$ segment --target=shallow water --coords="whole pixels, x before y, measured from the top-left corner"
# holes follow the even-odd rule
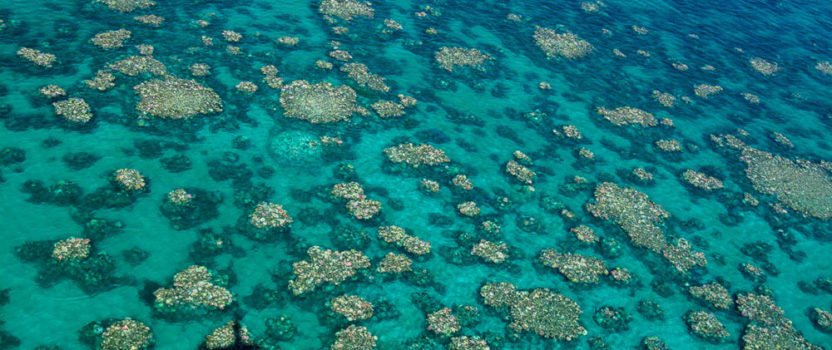
[[[298,329],[292,340],[262,343],[287,349],[327,349],[348,322],[328,316],[327,301],[346,292],[376,303],[384,297],[400,315],[356,322],[376,336],[379,349],[409,349],[421,335],[437,349],[450,341],[426,329],[426,312],[413,303],[414,293],[425,292],[446,308],[464,304],[479,307],[480,322],[462,328],[457,335],[481,336],[499,349],[590,348],[589,338],[600,337],[610,349],[637,348],[645,336],[659,336],[673,349],[742,348],[747,319],[736,310],[712,310],[688,294],[687,288],[721,279],[731,295],[767,289],[806,341],[832,349],[832,338],[809,318],[812,308],[832,309],[832,293],[809,293],[797,285],[830,275],[830,223],[790,209],[784,216],[771,209],[777,198],[754,189],[736,152],[715,146],[708,135],[748,131],[747,145],[791,159],[832,160],[832,149],[826,136],[832,126],[832,77],[813,68],[818,61],[832,61],[828,2],[752,1],[739,2],[605,1],[597,12],[582,11],[580,1],[374,2],[374,17],[327,23],[316,2],[226,1],[161,1],[154,7],[121,14],[97,2],[57,0],[40,2],[13,0],[0,3],[0,63],[0,148],[13,147],[26,152],[23,162],[0,162],[0,235],[0,288],[9,290],[9,302],[2,306],[2,330],[18,339],[21,350],[55,344],[64,349],[90,348],[79,340],[79,330],[92,321],[131,317],[151,327],[157,349],[194,349],[221,324],[234,319],[248,327],[255,338],[265,338],[265,320],[287,314]],[[107,64],[138,52],[137,44],[154,45],[153,57],[165,64],[170,74],[206,85],[222,98],[224,112],[197,116],[187,122],[156,119],[134,110],[139,99],[132,87],[153,77],[115,74],[114,88],[102,93],[83,84]],[[671,215],[661,226],[668,238],[685,238],[708,258],[708,265],[679,274],[659,255],[633,245],[618,225],[593,216],[586,208],[601,181],[641,190]],[[92,243],[93,251],[112,255],[118,280],[88,292],[66,277],[47,287],[37,282],[43,264],[23,261],[14,251],[24,243],[84,236],[85,215],[120,221],[124,228]],[[478,290],[487,282],[511,282],[519,289],[548,288],[576,301],[583,311],[579,319],[587,334],[567,343],[524,332],[515,340],[502,312],[484,304]],[[279,91],[264,84],[259,67],[274,64],[285,84],[298,80],[349,86],[358,91],[357,104],[366,108],[378,100],[398,101],[396,94],[414,96],[419,102],[399,118],[353,115],[349,121],[320,125],[285,116]],[[356,279],[295,298],[287,289],[294,263],[306,259],[305,246],[339,249],[330,232],[345,225],[361,228],[371,239],[361,250],[374,264]],[[236,299],[230,308],[185,321],[161,318],[147,297],[148,286],[170,286],[174,274],[196,263],[234,275],[228,287]],[[113,171],[124,168],[138,169],[148,180],[148,190],[126,207],[83,208],[81,201],[68,205],[35,202],[22,188],[33,179],[46,185],[71,180],[87,195],[108,184]],[[373,271],[385,253],[405,251],[379,243],[377,227],[397,224],[432,245],[430,256],[414,258],[414,269],[427,269],[434,279],[421,286],[403,277],[388,280]],[[622,288],[603,276],[601,283],[581,287],[537,262],[539,251],[550,248],[604,259],[607,267],[626,267],[637,281]],[[260,183],[272,189],[265,200],[282,205],[294,219],[291,230],[272,242],[254,241],[236,229],[255,206],[234,201]],[[160,210],[169,190],[192,187],[222,198],[217,216],[188,229],[176,230]],[[452,257],[460,231],[474,233],[483,219],[498,221],[511,258],[498,266],[473,258],[454,264]],[[351,164],[368,198],[381,202],[381,215],[370,222],[354,219],[330,193],[340,164]],[[571,31],[594,46],[594,51],[581,59],[550,58],[533,43],[535,25]],[[428,143],[445,152],[455,170],[443,166],[397,171],[382,150],[405,142]],[[62,120],[38,89],[48,84],[60,85],[70,97],[85,98],[94,118],[83,127]],[[373,73],[386,77],[387,94],[359,87],[329,55],[332,39]],[[616,127],[594,111],[601,107],[632,106],[673,121],[675,127]],[[494,57],[482,69],[459,67],[448,73],[435,62],[433,54],[443,46],[475,48]],[[731,335],[718,344],[692,334],[683,318],[690,309],[712,311]],[[769,243],[768,260],[780,273],[768,273],[764,284],[749,280],[737,267],[745,262],[761,266],[764,260],[743,254],[742,247],[757,242]],[[600,246],[580,245],[569,230],[580,224],[590,225],[601,238],[614,238],[622,244],[619,256],[603,256]],[[503,169],[517,149],[528,155],[537,174],[531,194]],[[204,231],[220,232],[233,248],[209,259],[189,254]],[[610,331],[592,319],[596,310],[607,305],[624,308],[632,318],[625,329]],[[88,41],[97,33],[121,28],[133,32],[122,48],[104,51]],[[722,181],[725,188],[707,193],[691,186],[680,176],[687,168],[702,171]],[[40,68],[14,54],[23,46],[57,55],[53,68]],[[278,291],[283,299],[259,309],[244,301],[259,284]],[[636,310],[640,300],[652,300],[664,307],[664,321],[650,321]],[[72,169],[63,157],[83,150],[101,158],[84,169]],[[325,135],[339,137],[344,144],[324,155],[306,142]],[[756,72],[748,62],[757,56],[778,64],[780,70],[770,77]],[[190,169],[173,173],[162,161],[179,153],[190,158]],[[573,124],[585,136],[578,142],[556,137],[551,129]],[[240,55],[228,55],[222,30],[241,33]],[[454,189],[449,174],[465,173],[475,185],[471,192]],[[666,154],[653,145],[659,139],[678,139],[685,151]],[[456,205],[474,200],[483,211],[474,219],[457,214]],[[695,84],[719,85],[725,90],[707,99],[694,96]],[[166,17],[159,29],[140,24],[132,17],[149,13]],[[654,89],[677,96],[675,107],[665,108],[650,96]],[[572,220],[542,206],[548,196],[576,215]],[[418,185],[423,176],[440,182],[441,192],[428,196]],[[212,66],[208,77],[192,77],[187,67],[198,61]],[[147,259],[131,265],[122,253],[135,247],[149,253]],[[649,169],[655,180],[646,184],[628,176],[634,167]],[[531,215],[542,225],[534,233],[520,228],[517,218]],[[260,89],[250,96],[234,90],[239,81],[253,81]],[[399,22],[404,30],[384,34],[384,18]],[[279,36],[296,36],[300,42],[291,48],[274,42]],[[744,191],[761,200],[757,208],[742,204]],[[793,149],[772,140],[772,131],[790,138]],[[594,161],[582,159],[576,151],[582,146],[594,153]],[[315,68],[317,59],[334,63],[332,71]],[[500,210],[497,197],[509,197],[514,205]],[[747,103],[744,91],[759,96],[760,104]],[[664,283],[672,294],[660,296],[655,286]],[[794,236],[796,243],[782,244],[783,231]],[[236,174],[238,180],[218,177],[218,170]],[[203,46],[202,36],[214,37],[214,46]],[[790,259],[788,251],[806,253],[803,259]],[[335,25],[350,28],[346,34],[334,34]],[[673,62],[686,63],[687,71],[674,70]],[[586,185],[575,186],[574,176],[586,178]],[[633,24],[649,30],[637,35]]]

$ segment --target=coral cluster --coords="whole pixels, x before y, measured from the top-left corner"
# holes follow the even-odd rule
[[[139,56],[130,56],[112,63],[107,66],[111,69],[126,75],[133,77],[148,73],[154,76],[165,76],[167,73],[167,67],[160,61],[148,56],[141,55]],[[149,95],[157,95],[157,93],[151,90],[163,88],[164,81],[144,82],[146,88],[151,89],[145,93]],[[175,82],[181,81],[178,79],[167,77]],[[155,101],[151,103],[159,103]]]
[[[346,63],[341,67],[341,71],[347,73],[349,77],[355,81],[360,86],[369,88],[369,89],[381,92],[387,92],[391,89],[385,83],[385,78],[379,75],[371,73],[366,65],[359,63]]]
[[[529,291],[517,291],[514,285],[504,282],[489,283],[480,288],[480,294],[486,305],[501,309],[507,309],[513,320],[509,327],[516,332],[532,332],[546,338],[551,338],[569,341],[587,333],[586,329],[580,325],[579,318],[582,312],[577,303],[562,295],[552,292],[547,289],[536,289]]]
[[[159,118],[174,119],[182,119],[194,117],[198,114],[209,114],[222,112],[222,102],[220,98],[213,90],[194,81],[167,76],[164,80],[158,79],[149,80],[134,87],[134,89],[141,99],[135,108],[140,112]]]
[[[443,336],[449,336],[457,332],[461,329],[458,319],[452,312],[450,308],[444,308],[427,315],[428,330]]]
[[[100,336],[100,342],[97,347],[102,350],[140,350],[149,348],[153,343],[153,335],[150,328],[138,321],[128,318],[114,323],[108,327],[104,331]]]
[[[715,282],[699,286],[691,286],[689,289],[689,293],[693,296],[706,302],[716,308],[721,309],[730,309],[733,305],[733,301],[726,288],[718,283]]]
[[[552,249],[545,249],[540,252],[539,262],[544,265],[556,269],[570,281],[576,283],[583,283],[590,284],[599,282],[599,276],[607,275],[608,273],[605,263],[601,259],[574,254],[566,253],[567,254],[560,253]]]
[[[773,75],[780,70],[780,68],[777,63],[773,63],[766,60],[758,57],[750,60],[749,62],[753,69],[761,74],[765,76],[769,76]]]
[[[369,220],[376,216],[381,211],[381,204],[379,201],[367,199],[364,193],[362,186],[356,182],[351,182],[347,183],[340,183],[333,186],[332,195],[339,199],[346,200],[346,208],[352,216],[359,220]]]
[[[679,272],[686,272],[691,268],[697,266],[704,266],[707,262],[703,253],[692,251],[688,242],[680,238],[675,245],[668,243],[659,225],[665,218],[669,217],[669,213],[648,199],[647,195],[631,188],[623,188],[613,183],[605,182],[597,186],[595,192],[596,204],[587,204],[587,208],[593,216],[608,220],[612,220],[625,231],[636,246],[642,247],[663,255]]]
[[[508,251],[508,247],[504,242],[496,243],[489,241],[483,239],[472,248],[470,252],[471,255],[479,257],[489,263],[498,264],[503,262],[509,258]]]
[[[113,10],[124,13],[131,12],[137,9],[146,9],[156,5],[155,1],[149,0],[96,0],[96,2],[101,3]]]
[[[333,350],[373,350],[376,346],[377,337],[371,334],[367,328],[362,326],[351,325],[346,328],[341,330],[336,333],[336,339],[334,344],[329,348]]]
[[[694,91],[696,95],[704,99],[708,99],[710,96],[715,95],[723,91],[723,87],[716,85],[700,84],[695,86],[694,87]]]
[[[692,332],[696,335],[702,338],[717,342],[722,341],[730,335],[725,328],[725,326],[711,313],[700,311],[693,312],[689,312],[685,317],[685,321]]]
[[[381,100],[383,101],[378,101],[372,104],[371,107],[381,118],[388,118],[401,116],[405,114],[404,107],[402,104],[396,103],[391,101]]]
[[[390,273],[401,274],[407,272],[412,271],[412,260],[404,255],[390,252],[386,254],[384,258],[381,261],[378,266],[377,271],[381,273]]]
[[[352,321],[368,319],[372,317],[374,308],[373,304],[358,296],[352,295],[341,295],[343,296],[336,297],[330,300],[330,308],[335,312],[345,317],[348,321]]]
[[[213,273],[203,266],[193,265],[173,276],[173,288],[159,288],[154,292],[156,309],[162,312],[176,312],[180,310],[213,309],[223,309],[232,303],[234,299],[230,291],[218,284]]]
[[[434,58],[440,67],[450,72],[454,71],[454,68],[459,67],[472,67],[478,69],[483,70],[483,64],[494,59],[493,57],[476,49],[469,49],[458,47],[442,47],[435,53]]]
[[[41,67],[49,68],[58,58],[53,54],[45,53],[40,51],[40,50],[23,47],[17,51],[17,55]]]
[[[252,213],[249,217],[251,225],[252,225],[258,228],[279,228],[288,226],[293,222],[292,218],[281,205],[267,202],[262,202],[257,205]]]
[[[639,125],[643,127],[652,127],[657,125],[657,119],[650,113],[640,109],[627,106],[624,107],[620,107],[610,110],[603,107],[597,107],[596,112],[612,123],[617,126],[621,126],[633,124]]]
[[[117,184],[125,191],[131,192],[132,191],[139,191],[145,188],[147,183],[143,175],[136,169],[125,168],[116,170],[114,174],[114,178]]]
[[[360,270],[369,268],[370,264],[370,260],[359,251],[351,250],[341,252],[329,250],[324,250],[316,245],[307,250],[308,260],[297,262],[293,264],[293,269],[295,277],[289,281],[289,287],[294,295],[299,295],[313,291],[321,285],[327,283],[337,285],[356,274]]]
[[[682,175],[683,179],[693,186],[706,191],[711,191],[723,188],[723,183],[719,180],[715,178],[694,170],[688,168]]]
[[[102,92],[114,87],[116,85],[112,82],[116,79],[112,72],[108,69],[104,70],[98,70],[95,77],[93,79],[84,81],[85,84],[92,89],[94,89]]]
[[[433,166],[450,162],[450,160],[445,154],[445,152],[430,145],[426,144],[417,145],[412,143],[407,143],[387,148],[383,151],[387,157],[391,162],[398,163],[405,163],[417,168],[424,165]]]
[[[82,124],[88,122],[92,119],[92,115],[90,111],[90,107],[84,99],[80,98],[69,98],[69,99],[58,101],[53,103],[56,114],[69,122]]]
[[[538,47],[544,51],[548,57],[563,57],[569,59],[574,59],[583,57],[591,53],[595,49],[590,43],[582,39],[576,35],[568,31],[559,33],[553,29],[538,26],[535,31],[533,38]]]
[[[312,84],[304,80],[297,80],[283,86],[280,97],[280,103],[284,110],[284,116],[292,118],[302,119],[314,124],[323,123],[329,123],[349,120],[354,113],[360,111],[356,103],[356,92],[347,86],[336,87],[326,81]]]
[[[112,49],[119,48],[123,47],[124,42],[131,37],[131,32],[123,28],[118,30],[104,32],[96,34],[91,40],[93,44],[103,49],[107,50]]]
[[[818,164],[807,161],[793,161],[789,159],[749,147],[743,147],[741,159],[747,164],[746,175],[751,181],[755,189],[763,193],[774,195],[778,200],[793,209],[806,215],[822,219],[832,218],[832,177],[823,169]]]
[[[66,261],[84,259],[88,257],[90,253],[90,239],[86,238],[81,238],[71,237],[55,243],[52,253],[52,258],[59,262]]]
[[[528,184],[529,185],[533,184],[537,174],[533,171],[527,167],[514,160],[509,160],[506,164],[505,169],[506,173],[510,175],[518,181],[524,184]]]
[[[424,241],[417,237],[408,235],[403,228],[396,226],[383,226],[378,228],[378,235],[380,239],[389,244],[392,244],[403,248],[406,252],[417,255],[422,255],[430,253],[431,247],[430,242]]]
[[[374,11],[369,2],[361,2],[357,0],[323,0],[318,10],[323,14],[329,16],[334,16],[342,19],[346,21],[350,21],[355,17],[363,17],[372,18],[374,15]]]
[[[591,244],[597,243],[599,239],[598,238],[593,229],[585,225],[580,225],[569,230],[575,235],[578,240],[584,243]]]

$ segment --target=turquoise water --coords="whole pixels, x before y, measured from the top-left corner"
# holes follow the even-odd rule
[[[493,349],[590,348],[597,337],[610,349],[637,348],[645,336],[659,336],[672,349],[741,348],[748,320],[734,307],[722,311],[689,296],[688,287],[720,280],[730,295],[768,292],[799,334],[812,344],[831,349],[832,337],[812,319],[812,308],[832,311],[832,291],[812,287],[818,278],[830,278],[830,221],[805,215],[791,207],[784,216],[771,209],[779,198],[755,189],[736,150],[715,146],[708,135],[747,132],[746,145],[790,159],[832,160],[832,149],[826,136],[832,126],[832,76],[815,69],[816,63],[831,60],[829,2],[749,1],[735,2],[605,1],[596,13],[582,10],[580,1],[373,2],[374,17],[329,23],[319,11],[319,2],[223,1],[159,1],[155,6],[122,14],[93,1],[7,1],[0,4],[0,56],[0,148],[5,148],[0,165],[0,216],[0,289],[8,289],[8,302],[1,306],[3,347],[28,349],[51,344],[67,350],[91,347],[79,339],[79,331],[90,322],[130,317],[151,327],[156,349],[197,349],[214,329],[233,319],[247,327],[263,348],[316,349],[332,346],[336,332],[354,322],[378,337],[377,349],[447,348],[450,340],[427,329],[427,313],[468,304],[479,309],[479,322],[463,325],[456,335],[482,336]],[[194,80],[218,93],[224,110],[183,120],[158,119],[135,110],[139,99],[132,87],[153,78],[148,73],[133,78],[115,71],[114,87],[102,93],[83,83],[108,64],[138,52],[138,44],[154,45],[154,55],[173,76]],[[683,237],[708,258],[708,265],[677,273],[661,256],[633,244],[613,221],[593,216],[586,206],[602,181],[641,191],[670,214],[660,226],[671,243]],[[522,290],[548,288],[578,303],[586,334],[573,341],[551,340],[528,332],[513,340],[506,312],[487,305],[478,292],[487,282],[510,282]],[[280,92],[262,81],[261,65],[275,65],[285,85],[297,80],[348,86],[357,91],[357,105],[370,109],[377,100],[398,101],[398,93],[418,99],[400,118],[353,114],[349,121],[318,125],[286,116]],[[175,274],[196,263],[232,277],[227,286],[236,299],[228,308],[195,317],[170,317],[155,311],[150,291],[171,285]],[[372,267],[337,287],[328,285],[299,297],[289,291],[293,263],[307,259],[307,246],[341,250],[358,249],[372,260]],[[86,287],[63,274],[47,274],[53,242],[70,237],[91,237],[93,252],[112,256],[113,279]],[[543,248],[604,259],[607,267],[626,267],[635,279],[625,287],[602,277],[599,284],[579,285],[537,262]],[[414,270],[427,270],[432,279],[419,284],[416,277],[387,278],[374,271],[387,252],[406,253],[403,249],[380,243],[377,228],[397,224],[431,245],[430,255],[412,257]],[[381,202],[381,214],[372,220],[356,220],[330,192],[334,184],[348,181],[337,173],[343,164],[351,164],[368,198]],[[243,228],[258,201],[280,203],[294,220],[290,229],[271,240],[253,240]],[[591,54],[579,59],[548,57],[532,40],[536,26],[571,31],[595,47]],[[181,187],[216,205],[215,215],[205,212],[190,228],[176,227],[162,212],[168,192]],[[137,169],[148,181],[147,189],[125,205],[91,202],[97,188],[111,188],[111,173],[122,168]],[[390,163],[383,149],[407,142],[427,143],[445,152],[452,163],[414,168]],[[37,89],[54,83],[89,104],[94,118],[83,126],[64,121]],[[636,107],[673,121],[674,127],[616,127],[596,113],[596,108]],[[389,93],[363,88],[339,69],[343,63],[329,56],[333,39],[372,73],[385,77]],[[342,294],[359,295],[377,306],[374,318],[353,322],[332,315],[326,302]],[[466,67],[443,70],[433,57],[444,46],[477,49],[493,57],[479,69]],[[731,335],[716,343],[692,334],[683,317],[691,310],[711,311]],[[32,180],[50,186],[66,179],[78,185],[84,195],[68,205],[34,199]],[[489,264],[467,254],[480,237],[508,244],[510,257],[504,264]],[[504,169],[516,150],[529,155],[536,175],[531,194]],[[569,230],[584,223],[600,237],[619,241],[620,253],[611,256],[598,245],[580,245]],[[592,316],[603,306],[621,307],[632,317],[625,329],[604,329]],[[287,314],[298,330],[290,340],[267,340],[266,320]],[[122,48],[103,50],[89,42],[97,33],[121,28],[132,32]],[[725,188],[708,192],[690,186],[680,175],[690,168],[721,180]],[[40,68],[15,54],[22,46],[57,55],[52,68]],[[228,244],[217,255],[199,256],[192,248],[211,231]],[[16,253],[26,242],[48,242],[45,256],[33,262]],[[83,227],[93,218],[119,221],[122,227],[103,236]],[[367,244],[343,243],[333,238],[347,226],[365,231]],[[636,310],[645,299],[662,305],[664,320],[651,320]],[[754,281],[739,271],[743,262],[765,267],[766,281]],[[781,68],[770,77],[754,70],[749,61],[759,56]],[[551,130],[573,124],[584,136],[579,142],[556,137]],[[653,145],[659,139],[678,139],[684,152],[666,154]],[[474,219],[456,214],[456,205],[474,200],[482,211]],[[695,84],[721,85],[721,92],[704,100],[693,93]],[[666,108],[651,98],[653,89],[677,96],[674,108]],[[489,237],[477,229],[485,219],[501,224],[500,237]],[[158,29],[132,20],[148,13],[166,18]],[[471,191],[456,190],[450,180],[465,173],[475,186]],[[430,195],[419,189],[422,177],[439,181],[442,190]],[[95,158],[79,169],[65,159],[83,151]],[[197,62],[210,65],[211,75],[194,78],[187,67]],[[342,139],[339,147],[307,146],[324,135]],[[636,181],[629,173],[638,166],[653,173],[653,182]],[[252,81],[260,88],[250,96],[234,90],[239,81]],[[256,306],[259,285],[280,296]],[[173,169],[169,160],[180,154],[191,160],[188,169]],[[832,196],[828,187],[802,188],[828,200]],[[224,29],[243,34],[239,43],[225,43]],[[546,204],[556,201],[575,215],[571,220]],[[135,248],[148,254],[145,260],[131,260],[125,253]],[[765,254],[750,256],[748,246],[765,242]],[[295,47],[275,43],[283,35],[300,39]],[[390,18],[404,29],[388,33],[382,21]],[[773,131],[787,136],[794,148],[773,141]],[[746,191],[761,201],[756,208],[742,203]],[[577,155],[581,146],[595,153],[592,162]],[[529,215],[540,223],[535,229],[519,225]],[[318,59],[335,64],[331,71],[315,67]],[[759,96],[759,105],[745,101],[744,92]],[[228,44],[240,47],[241,55],[227,54]],[[457,239],[462,231],[475,235],[474,241]],[[203,46],[202,36],[213,37],[214,46]],[[499,197],[509,197],[512,206],[499,206]],[[383,299],[396,311],[380,312]],[[333,25],[349,28],[346,34],[336,34]],[[673,63],[686,63],[687,71],[674,70]],[[648,30],[643,36],[632,29],[635,24]],[[587,183],[575,186],[574,176],[584,177]],[[104,196],[119,197],[119,188]]]

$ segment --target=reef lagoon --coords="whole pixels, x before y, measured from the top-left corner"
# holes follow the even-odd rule
[[[832,2],[815,0],[679,1],[364,1],[354,0],[277,1],[261,0],[5,0],[0,11],[0,349],[70,350],[213,349],[749,349],[832,349],[832,92]]]

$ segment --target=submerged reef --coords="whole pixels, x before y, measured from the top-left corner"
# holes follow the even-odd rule
[[[123,28],[118,30],[102,32],[95,35],[91,40],[92,43],[102,49],[106,50],[120,48],[124,46],[124,41],[131,37],[131,32]]]
[[[372,104],[371,107],[381,118],[386,118],[397,117],[401,116],[405,114],[404,107],[402,104],[397,103],[390,101],[379,101]]]
[[[165,76],[167,73],[167,68],[162,62],[157,60],[152,57],[143,55],[141,56],[129,56],[123,59],[114,62],[108,65],[109,68],[127,76],[134,77],[147,73],[157,76]],[[145,88],[150,89],[163,86],[164,81],[159,80],[155,82],[142,85]],[[144,91],[149,97],[157,94],[153,91]],[[167,101],[167,103],[173,103],[176,101]],[[148,103],[151,103],[155,100],[149,100]],[[171,77],[175,81],[179,79]],[[141,92],[138,93],[143,96]],[[167,91],[173,90],[172,88]]]
[[[596,112],[610,122],[617,126],[622,126],[631,124],[635,124],[644,127],[652,127],[657,125],[657,121],[652,114],[643,110],[636,108],[626,106],[624,107],[620,107],[610,110],[603,107],[597,107]]]
[[[280,228],[285,227],[291,224],[293,220],[283,208],[281,205],[265,202],[260,202],[255,208],[250,217],[250,221],[251,225],[257,228]]]
[[[623,188],[613,183],[606,182],[598,185],[595,190],[595,198],[596,202],[587,204],[587,208],[593,216],[607,220],[612,220],[627,233],[634,245],[645,248],[656,253],[660,254],[680,272],[685,272],[694,267],[706,265],[707,261],[703,253],[692,250],[689,242],[680,237],[675,244],[668,243],[662,230],[658,225],[671,215],[660,206],[655,204],[643,193],[631,188]]]
[[[448,308],[444,308],[427,315],[427,329],[441,336],[449,336],[459,331],[460,329],[458,318],[452,314],[452,310]]]
[[[823,164],[801,159],[794,160],[767,152],[747,145],[735,135],[711,135],[711,140],[719,147],[725,147],[738,151],[737,157],[746,165],[745,174],[755,189],[761,193],[774,196],[778,202],[807,216],[825,220],[832,217],[832,203],[829,195],[832,191],[832,178]]]
[[[404,255],[393,253],[392,252],[386,254],[379,264],[377,268],[377,272],[388,274],[386,273],[400,274],[412,271],[412,265],[413,263],[411,259]]]
[[[235,321],[229,321],[221,326],[213,330],[211,334],[205,336],[204,347],[209,350],[226,349],[245,346],[253,346],[255,342],[247,327]]]
[[[117,185],[121,187],[125,191],[127,192],[140,191],[146,188],[147,183],[144,177],[138,170],[134,169],[125,168],[116,170],[113,175],[113,179]]]
[[[785,317],[784,311],[768,296],[751,293],[741,294],[736,297],[737,308],[741,315],[751,321],[746,328],[742,338],[744,344],[742,349],[774,349],[778,348],[787,349],[822,349],[817,346],[806,341],[798,331],[793,328],[792,321]]]
[[[827,172],[818,165],[807,161],[795,162],[788,159],[748,147],[742,150],[742,160],[747,164],[746,175],[757,190],[763,193],[776,195],[777,199],[792,208],[806,215],[823,219],[832,218],[832,179]]]
[[[826,349],[832,329],[832,280],[825,255],[832,241],[832,142],[827,136],[832,128],[830,37],[825,27],[832,3],[821,1],[753,1],[753,6],[714,6],[710,2],[635,3],[624,0],[423,2],[349,0],[267,1],[52,0],[0,2],[0,38],[5,49],[0,92],[0,209],[8,249],[0,249],[0,349],[205,350],[356,349],[430,350],[735,348],[753,350]]]
[[[373,304],[362,298],[354,295],[344,295],[331,299],[329,303],[332,310],[346,318],[348,321],[352,321],[368,319],[373,316],[373,311],[374,309]]]
[[[124,319],[108,319],[100,321],[93,321],[84,326],[80,331],[80,340],[95,349],[108,350],[118,350],[131,349],[142,350],[152,348],[155,343],[154,336],[150,327],[139,321],[128,317]]]
[[[51,287],[62,279],[67,278],[76,282],[79,287],[88,294],[92,294],[112,288],[119,279],[114,274],[116,268],[113,257],[103,252],[99,252],[94,249],[91,238],[70,237],[59,241],[31,241],[15,248],[15,253],[21,260],[37,264],[39,269],[37,280],[39,284],[45,287]]]
[[[156,5],[155,1],[149,0],[96,0],[96,2],[101,3],[105,5],[111,9],[120,12],[131,12],[137,9],[146,9]]]
[[[92,119],[92,115],[90,107],[83,98],[70,98],[69,99],[58,101],[53,103],[56,115],[62,117],[63,119],[72,123],[78,123],[82,124],[88,122]]]
[[[293,219],[281,205],[264,201],[259,203],[252,209],[250,214],[241,216],[237,224],[237,230],[241,233],[252,239],[260,241],[272,241],[285,234],[290,231]]]
[[[224,286],[225,282],[205,267],[194,265],[176,274],[173,278],[173,286],[169,288],[160,288],[153,292],[155,299],[154,307],[159,313],[172,314],[177,316],[190,314],[197,315],[216,310],[222,310],[234,301],[233,295]]]
[[[410,254],[419,255],[430,254],[431,246],[430,242],[424,241],[417,237],[406,234],[405,229],[397,226],[384,226],[378,228],[378,236],[381,241],[400,247]]]
[[[692,332],[699,337],[715,342],[720,342],[731,335],[725,330],[725,327],[713,314],[702,311],[696,311],[694,312],[689,312],[685,317],[685,321]]]
[[[426,144],[417,145],[412,143],[407,143],[387,148],[383,151],[388,159],[395,163],[404,163],[417,168],[424,165],[429,166],[433,166],[450,162],[450,160],[445,154],[445,152],[430,145]]]
[[[222,102],[220,98],[213,90],[202,85],[195,81],[167,76],[164,80],[158,79],[150,80],[135,86],[134,89],[141,99],[135,108],[140,112],[155,117],[169,119],[180,119],[193,117],[199,114],[209,114],[222,112]]]
[[[733,305],[733,301],[726,288],[717,282],[711,283],[699,286],[692,286],[688,289],[690,294],[695,297],[701,299],[717,309],[730,309]]]
[[[691,185],[697,188],[707,191],[711,191],[723,188],[723,182],[715,178],[688,168],[682,175],[682,178],[686,181]]]
[[[574,59],[581,58],[591,53],[595,49],[590,43],[582,39],[576,35],[568,31],[559,33],[553,29],[544,27],[537,27],[534,33],[533,39],[538,47],[545,52],[547,56],[554,57],[562,57],[568,59]]]
[[[100,338],[99,349],[106,350],[135,349],[139,350],[149,348],[153,342],[152,334],[150,328],[138,321],[127,318],[111,325],[101,334]]]
[[[293,263],[294,278],[289,281],[289,288],[294,295],[299,295],[313,291],[323,284],[329,284],[338,285],[348,279],[353,277],[360,271],[370,267],[370,260],[360,252],[353,250],[349,250],[341,252],[329,250],[325,250],[317,246],[309,247],[307,253],[310,259]]]
[[[330,123],[348,120],[356,112],[364,114],[363,109],[356,105],[356,92],[347,86],[336,87],[326,81],[312,84],[304,80],[297,80],[283,86],[280,96],[280,103],[284,110],[284,117],[302,119],[314,124],[323,123]]]
[[[570,282],[579,283],[595,283],[599,282],[599,276],[607,275],[608,271],[605,264],[601,259],[568,253],[564,254],[558,252],[552,249],[547,249],[540,252],[539,261],[544,265],[556,269],[567,278]]]
[[[509,258],[508,247],[504,242],[496,243],[489,241],[483,239],[471,249],[470,254],[478,257],[487,262],[494,264],[499,264],[505,261]]]
[[[48,53],[41,52],[40,50],[29,48],[24,47],[17,50],[17,55],[24,59],[29,61],[38,66],[46,68],[50,68],[57,59],[56,55]]]
[[[442,47],[435,54],[435,60],[440,66],[442,68],[452,73],[456,67],[471,67],[482,70],[485,62],[495,59],[493,57],[476,49],[468,49],[457,47]]]
[[[217,194],[193,188],[179,188],[169,192],[165,197],[160,206],[160,210],[165,217],[170,221],[172,228],[179,230],[187,229],[193,227],[219,216],[218,206],[222,201],[222,197]]]
[[[376,348],[376,342],[378,338],[369,332],[367,328],[362,326],[351,325],[346,328],[341,330],[336,333],[336,339],[330,348],[334,350],[371,350]]]
[[[323,0],[320,5],[319,10],[322,14],[329,16],[334,16],[342,19],[348,21],[352,20],[355,17],[365,17],[372,18],[374,15],[374,11],[369,2],[363,2],[356,0]]]
[[[519,337],[519,333],[526,331],[536,333],[543,337],[570,341],[588,333],[586,329],[579,324],[579,318],[582,312],[579,306],[572,300],[564,296],[545,289],[537,289],[529,291],[518,291],[513,284],[503,282],[487,284],[481,287],[480,294],[486,305],[505,310],[511,315],[512,323],[508,326],[516,333],[514,337]]]
[[[381,92],[387,92],[391,89],[384,82],[385,78],[379,75],[371,73],[366,65],[359,63],[348,63],[341,66],[341,71],[347,73],[350,78],[360,86],[369,88],[369,89]]]

